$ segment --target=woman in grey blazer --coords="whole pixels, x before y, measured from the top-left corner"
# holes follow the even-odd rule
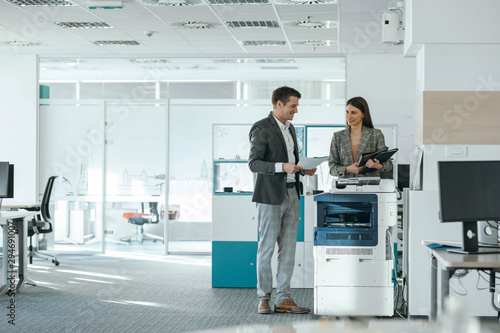
[[[370,159],[366,164],[367,167],[376,169],[376,171],[363,174],[359,174],[359,171],[365,167],[358,167],[357,163],[363,153],[368,153],[389,148],[385,144],[384,136],[381,130],[374,128],[371,118],[369,107],[365,99],[361,97],[353,97],[346,102],[346,130],[335,132],[333,136],[330,149],[329,162],[330,174],[336,176],[344,178],[365,176],[369,177],[380,176],[380,171],[384,172],[392,170],[392,158],[382,164],[376,159]]]

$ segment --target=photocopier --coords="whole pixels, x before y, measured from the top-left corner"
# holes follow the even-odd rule
[[[395,257],[393,231],[397,224],[397,191],[393,180],[374,177],[357,177],[359,178],[337,179],[330,192],[319,194],[314,197],[317,208],[317,221],[314,230],[314,314],[319,315],[356,316],[392,316],[394,312],[395,270]]]

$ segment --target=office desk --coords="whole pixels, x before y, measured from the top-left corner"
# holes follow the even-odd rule
[[[27,238],[27,226],[26,217],[30,217],[38,213],[35,211],[30,211],[21,210],[17,211],[0,211],[0,226],[2,227],[3,237],[3,242],[2,249],[3,247],[2,268],[2,285],[0,288],[0,295],[5,294],[10,289],[9,286],[8,274],[9,270],[8,253],[8,241],[9,237],[8,228],[8,221],[11,221],[15,224],[18,231],[18,239],[17,246],[19,255],[18,270],[18,282],[16,287],[16,291],[20,291],[26,282],[27,278],[27,248],[26,244]]]
[[[500,269],[500,248],[498,254],[477,254],[473,255],[467,254],[451,253],[444,249],[432,249],[427,246],[435,242],[427,241],[423,241],[423,244],[431,255],[431,274],[430,278],[431,286],[430,309],[429,320],[436,320],[439,309],[439,315],[442,316],[444,308],[444,300],[449,294],[449,280],[457,269],[489,270],[493,274]],[[438,269],[442,270],[438,282]],[[438,287],[440,294],[438,298]]]
[[[40,203],[32,203],[30,204],[3,204],[1,207],[2,210],[15,211],[20,210],[18,209],[23,209],[31,211],[34,210],[39,210],[40,208]]]

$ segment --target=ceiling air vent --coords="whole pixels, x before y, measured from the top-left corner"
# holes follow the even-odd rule
[[[332,46],[336,45],[336,42],[334,41],[329,40],[317,41],[312,40],[308,40],[306,41],[296,41],[292,42],[292,44],[300,46],[310,46],[314,47],[327,46]]]
[[[214,67],[198,65],[194,65],[196,66],[193,66],[187,69],[198,70],[215,70],[216,68]]]
[[[242,46],[282,46],[287,45],[287,42],[285,41],[241,41]]]
[[[278,22],[274,21],[227,21],[226,23],[229,28],[278,28],[280,27]]]
[[[93,43],[100,46],[134,46],[139,45],[141,44],[136,41],[92,41],[92,43]]]
[[[212,61],[215,63],[232,64],[238,64],[245,63],[249,62],[249,59],[231,58],[227,58],[229,59],[213,59]]]
[[[62,0],[6,0],[9,2],[17,6],[77,6],[76,4],[70,1]]]
[[[174,28],[181,29],[207,29],[220,28],[223,26],[219,24],[211,22],[193,21],[190,21],[186,22],[179,22],[173,23],[170,25]]]
[[[273,1],[277,4],[281,4],[300,5],[305,5],[324,4],[336,4],[338,0],[275,0]]]
[[[4,43],[7,45],[18,47],[22,47],[35,46],[39,45],[38,43],[23,41],[11,41]]]
[[[269,0],[205,0],[211,5],[260,5],[265,4],[263,5],[270,4]]]
[[[261,67],[262,70],[298,70],[298,67],[296,66],[282,66],[284,67],[276,66],[267,66],[265,67]]]
[[[164,65],[154,65],[150,66],[139,66],[142,68],[146,70],[153,71],[166,71],[177,70],[181,69],[179,67],[174,65],[170,66]]]
[[[262,64],[285,64],[296,63],[295,59],[274,59],[271,58],[267,59],[256,59],[256,62]]]
[[[295,21],[285,22],[284,25],[285,27],[303,29],[314,29],[329,28],[333,28],[337,27],[337,22],[333,21],[312,21],[308,20],[306,21]]]
[[[57,25],[64,28],[75,29],[87,29],[106,28],[112,28],[112,26],[105,22],[55,22],[53,23]]]
[[[137,58],[133,59],[128,59],[131,63],[138,64],[165,64],[170,63],[167,59],[161,58]]]
[[[154,6],[187,6],[198,5],[202,4],[202,0],[139,0],[143,3],[147,5]]]

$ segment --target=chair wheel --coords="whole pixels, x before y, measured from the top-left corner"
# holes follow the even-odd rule
[[[56,260],[52,260],[52,262],[56,265],[54,266],[59,266],[59,262]]]

